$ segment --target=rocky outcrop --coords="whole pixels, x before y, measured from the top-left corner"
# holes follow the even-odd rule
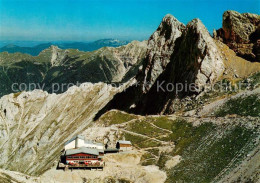
[[[53,166],[59,158],[65,142],[74,136],[84,131],[91,122],[96,113],[107,103],[118,90],[109,85],[101,83],[95,84],[85,83],[78,87],[72,87],[66,92],[62,94],[51,94],[38,90],[7,95],[0,99],[0,152],[1,156],[0,163],[1,168],[17,171],[32,175],[39,175]]]
[[[124,92],[117,95],[115,97],[109,104],[108,109],[113,108],[121,109],[138,113],[146,114],[169,113],[173,113],[175,100],[189,95],[197,94],[204,90],[204,86],[207,84],[212,85],[223,75],[224,67],[223,58],[214,41],[205,27],[199,19],[195,19],[189,23],[185,27],[174,18],[169,15],[167,15],[163,20],[157,31],[152,35],[149,41],[149,44],[156,43],[157,39],[156,35],[161,35],[163,40],[169,40],[169,34],[173,39],[170,47],[167,41],[159,43],[164,43],[164,45],[148,50],[146,59],[144,60],[143,69],[136,77],[136,83]],[[166,34],[165,29],[161,29],[165,21],[169,23],[167,27],[171,27],[170,31]],[[156,55],[163,55],[166,53],[165,59],[156,59]],[[184,88],[179,92],[176,86],[180,85]],[[183,85],[187,85],[192,86],[185,89]]]
[[[143,92],[147,92],[154,83],[158,76],[163,72],[167,65],[170,61],[170,58],[174,50],[176,39],[177,39],[181,36],[182,32],[185,28],[185,25],[179,22],[176,18],[169,14],[163,18],[163,19],[161,23],[157,29],[152,35],[149,39],[148,44],[148,49],[144,63],[144,67],[143,72],[141,76],[142,77],[137,79],[140,81],[142,80],[141,84],[143,85]]]
[[[181,75],[180,80],[189,82],[194,81],[197,86],[202,86],[202,87],[206,84],[213,84],[223,73],[224,67],[223,62],[223,58],[222,58],[219,50],[214,41],[211,37],[209,33],[203,24],[199,19],[195,19],[188,23],[185,31],[182,36],[180,43],[178,46],[179,48],[173,56],[173,60],[172,64],[174,65],[176,72]],[[176,68],[176,65],[181,66]],[[195,71],[192,73],[191,71]]]
[[[223,15],[223,26],[221,29],[217,30],[215,37],[219,38],[221,40],[237,53],[237,55],[238,55],[248,60],[252,61],[256,61],[260,62],[259,51],[260,32],[259,26],[260,28],[260,15],[248,13],[245,13],[241,14],[235,11],[226,11]]]
[[[142,113],[154,114],[159,113],[171,113],[175,112],[175,100],[190,95],[197,94],[203,91],[205,86],[213,84],[218,80],[223,73],[224,69],[224,64],[220,53],[214,41],[205,27],[199,19],[195,19],[187,24],[186,28],[176,46],[175,50],[171,56],[171,60],[167,67],[158,78],[152,87],[141,99],[136,105],[135,112],[142,111]],[[184,85],[188,86],[186,89]]]

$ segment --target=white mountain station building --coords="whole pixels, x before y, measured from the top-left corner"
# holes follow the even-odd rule
[[[96,167],[103,167],[103,165],[104,147],[102,143],[96,143],[90,140],[86,140],[83,135],[77,135],[65,143],[65,150],[64,154],[65,158],[65,164],[69,165],[73,167],[89,167],[87,166]]]
[[[69,149],[75,149],[83,147],[97,149],[103,151],[104,151],[104,145],[101,143],[96,143],[90,140],[86,140],[83,135],[78,135],[74,137],[65,143],[65,151]]]

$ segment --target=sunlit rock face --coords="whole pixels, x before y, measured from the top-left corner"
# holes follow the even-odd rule
[[[148,42],[148,49],[146,58],[144,61],[143,68],[136,77],[136,84],[128,88],[126,91],[115,96],[115,99],[111,101],[108,108],[116,108],[143,114],[174,113],[174,101],[176,98],[183,97],[196,93],[200,93],[206,84],[214,84],[220,77],[223,73],[224,69],[223,59],[218,47],[216,46],[215,42],[203,24],[199,19],[194,19],[185,26],[170,15],[166,15],[163,19],[157,31],[153,34]],[[177,95],[175,90],[167,91],[167,84],[177,85],[177,83],[182,84],[194,84],[193,91],[180,91]],[[158,85],[162,86],[163,90],[158,90]],[[150,48],[151,44],[154,47]],[[125,101],[121,103],[120,101]]]
[[[66,92],[62,94],[52,94],[39,90],[35,90],[31,92],[25,92],[7,95],[0,99],[0,155],[1,153],[0,165],[2,168],[21,172],[32,175],[39,175],[48,169],[52,167],[54,163],[58,160],[64,144],[69,139],[85,130],[96,114],[112,97],[118,90],[109,85],[101,83],[95,84],[85,83],[78,87],[72,87]]]
[[[260,39],[260,15],[248,13],[245,13],[241,14],[235,11],[226,11],[223,15],[223,27],[220,29],[216,31],[216,35],[215,36],[217,37],[225,43],[232,49],[240,56],[248,60],[260,62],[260,57],[259,53],[260,53],[259,49],[260,49],[259,45]]]
[[[143,92],[147,92],[160,74],[163,72],[167,65],[170,61],[170,58],[173,52],[174,52],[176,39],[177,39],[182,35],[182,31],[185,29],[185,25],[180,22],[174,17],[172,15],[168,14],[163,19],[161,23],[157,29],[151,36],[148,42],[148,49],[144,62],[144,66],[142,76],[141,75],[139,81],[143,83]]]

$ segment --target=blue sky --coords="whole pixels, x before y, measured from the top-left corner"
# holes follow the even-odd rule
[[[186,24],[194,18],[200,18],[211,33],[213,28],[217,29],[221,27],[222,21],[222,15],[225,10],[235,10],[241,13],[248,12],[260,14],[260,0],[167,0],[0,0],[0,40],[7,40],[54,41],[88,41],[106,38],[116,38],[124,40],[131,40],[135,39],[139,40],[148,39],[151,34],[155,31],[163,17],[169,13],[173,15],[180,21]]]

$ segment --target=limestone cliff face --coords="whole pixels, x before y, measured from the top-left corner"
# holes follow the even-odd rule
[[[260,34],[259,30],[260,22],[260,15],[248,13],[245,13],[241,14],[235,11],[226,11],[223,15],[223,27],[217,31],[215,36],[218,37],[232,49],[240,56],[248,60],[255,61],[260,61],[259,52],[259,46]]]
[[[195,19],[189,23],[188,23],[186,27],[168,14],[163,20],[157,31],[150,38],[148,45],[155,45],[153,48],[148,50],[146,59],[144,60],[143,69],[136,77],[136,82],[133,86],[129,87],[126,91],[115,96],[114,100],[111,101],[108,108],[114,108],[128,110],[138,113],[148,114],[167,113],[173,113],[174,103],[175,99],[196,93],[200,93],[206,84],[213,84],[222,76],[224,69],[224,65],[222,56],[212,37],[199,19]],[[166,91],[168,87],[166,86],[169,84],[175,87],[177,83],[182,84],[194,84],[192,91],[188,90],[180,92],[176,95],[176,88],[170,91]],[[157,35],[161,35],[160,40],[164,40],[158,43]],[[163,90],[158,91],[158,85],[162,86]],[[166,23],[169,28],[168,29],[164,27]]]
[[[173,113],[175,106],[175,99],[184,97],[196,93],[200,93],[204,88],[206,84],[214,84],[220,77],[223,73],[224,69],[224,65],[222,57],[214,41],[205,27],[199,19],[195,19],[188,23],[185,30],[177,43],[174,52],[172,53],[170,62],[166,68],[158,78],[152,87],[141,99],[136,105],[136,109],[133,111],[142,111],[142,113],[154,114],[157,113]],[[183,89],[179,91],[178,92],[176,87],[178,84],[182,84]],[[195,87],[193,88],[184,89],[185,84]]]
[[[178,47],[179,49],[174,52],[172,56],[172,68],[176,70],[171,73],[179,78],[180,81],[195,82],[196,85],[204,86],[206,84],[213,84],[223,73],[224,69],[223,58],[222,58],[219,50],[214,41],[205,27],[199,19],[195,19],[188,23],[186,29],[183,34],[180,40]]]
[[[170,61],[170,58],[173,52],[174,52],[175,42],[181,35],[183,30],[185,29],[185,25],[179,22],[176,18],[169,14],[163,18],[163,19],[161,23],[155,32],[153,33],[148,42],[148,49],[144,63],[144,67],[142,76],[139,79],[139,81],[143,80],[142,85],[143,83],[143,92],[147,92],[150,88],[159,75],[163,72],[167,65]]]
[[[105,84],[99,83],[97,84],[85,83],[78,87],[72,87],[66,92],[62,94],[50,94],[39,90],[35,90],[31,92],[23,92],[20,94],[12,94],[4,96],[0,100],[0,152],[1,156],[0,163],[1,168],[17,171],[32,175],[39,175],[48,169],[52,167],[54,162],[59,159],[60,154],[63,148],[64,143],[75,135],[80,133],[87,128],[95,115],[112,97],[117,91],[117,89]]]

